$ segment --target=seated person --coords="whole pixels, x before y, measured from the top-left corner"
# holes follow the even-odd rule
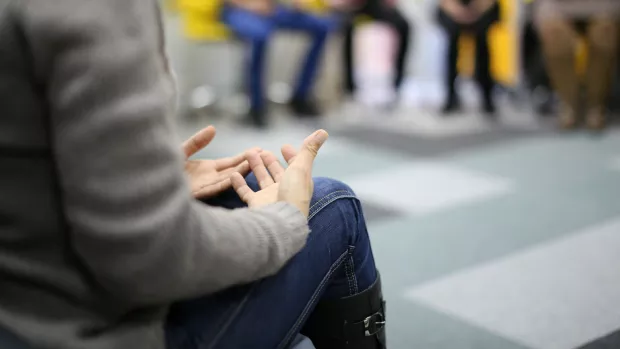
[[[586,112],[585,119],[587,127],[597,130],[605,127],[605,104],[609,91],[612,78],[615,74],[618,45],[618,16],[620,16],[620,2],[616,0],[590,0],[586,1],[574,0],[536,0],[535,19],[541,38],[548,72],[553,86],[560,98],[559,125],[563,128],[574,128],[578,122],[579,98],[582,85],[575,67],[575,54],[579,35],[585,36],[588,42],[588,65],[584,80],[586,91]]]
[[[310,338],[317,348],[385,349],[384,315],[381,287],[360,202],[349,187],[335,180],[310,177],[314,158],[329,135],[320,129],[305,140],[300,150],[285,145],[282,151],[288,167],[282,167],[272,153],[253,149],[234,157],[215,160],[184,160],[206,146],[216,134],[210,126],[184,143],[185,159],[174,139],[174,89],[165,52],[160,15],[155,2],[140,0],[114,0],[104,1],[60,0],[51,5],[45,0],[4,3],[0,33],[0,72],[0,234],[0,342],[7,331],[34,348],[99,349],[137,348],[172,349],[225,348],[288,348],[300,331]]]
[[[250,61],[248,68],[248,82],[251,103],[250,122],[259,127],[266,125],[266,105],[263,85],[264,81],[265,59],[268,42],[273,32],[278,29],[286,29],[306,32],[312,36],[312,43],[308,52],[297,80],[290,105],[294,113],[300,116],[316,116],[321,113],[311,97],[314,82],[320,65],[325,43],[332,26],[332,19],[319,17],[305,12],[300,8],[305,0],[294,0],[292,7],[277,4],[276,0],[227,0],[222,13],[222,21],[238,36],[248,41],[251,47]]]
[[[488,33],[491,26],[499,20],[499,5],[496,0],[441,0],[438,15],[438,21],[447,33],[449,42],[446,64],[447,73],[445,83],[447,98],[442,109],[443,113],[450,113],[460,109],[461,103],[455,85],[458,74],[457,67],[459,36],[464,32],[471,32],[475,37],[476,46],[475,59],[476,63],[475,76],[481,90],[483,99],[483,111],[489,115],[495,114],[496,109],[492,92],[495,84],[490,71],[490,56],[488,38]]]
[[[393,0],[364,0],[360,1],[345,1],[338,7],[347,13],[345,24],[344,58],[345,88],[346,93],[350,95],[354,94],[356,90],[356,86],[354,76],[354,47],[355,17],[361,15],[368,16],[374,20],[383,22],[392,27],[399,37],[399,43],[394,64],[396,72],[393,84],[394,88],[398,93],[402,84],[404,77],[409,48],[411,25],[398,8]]]
[[[533,11],[533,6],[530,2],[525,8],[524,15],[524,21],[521,40],[521,67],[526,88],[530,94],[534,109],[542,116],[551,116],[555,105],[555,97],[551,87],[544,60],[539,34],[534,24]]]

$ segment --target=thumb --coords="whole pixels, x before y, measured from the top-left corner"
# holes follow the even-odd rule
[[[187,158],[191,157],[193,155],[207,146],[214,138],[216,134],[216,129],[212,126],[208,126],[195,134],[183,143],[182,148]]]
[[[318,152],[329,136],[327,132],[321,129],[315,132],[309,136],[305,139],[302,147],[296,157],[294,162],[299,164],[307,168],[311,168],[314,160]]]

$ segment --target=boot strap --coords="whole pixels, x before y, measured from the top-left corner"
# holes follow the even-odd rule
[[[352,323],[344,323],[344,329],[345,339],[353,339],[365,336],[366,337],[374,336],[385,328],[386,321],[384,313],[385,303],[383,300],[381,307],[378,311],[367,317],[363,320],[358,322]]]

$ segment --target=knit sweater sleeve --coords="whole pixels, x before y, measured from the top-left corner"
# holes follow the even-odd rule
[[[41,83],[42,96],[48,108],[50,136],[64,214],[73,252],[101,287],[137,304],[157,304],[214,292],[233,285],[249,282],[275,273],[304,246],[308,233],[307,221],[300,211],[285,203],[278,203],[259,209],[226,210],[207,206],[192,199],[182,168],[183,161],[172,123],[173,86],[164,54],[160,13],[153,0],[25,0],[18,2],[24,37],[32,51],[33,73]]]

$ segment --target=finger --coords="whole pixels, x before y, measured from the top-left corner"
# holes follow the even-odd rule
[[[266,151],[261,153],[261,157],[264,164],[275,181],[276,182],[280,182],[285,171],[277,157],[273,153]]]
[[[198,199],[209,198],[221,193],[231,187],[232,183],[231,182],[230,176],[217,183],[211,184],[200,188],[192,193],[194,197]]]
[[[323,130],[318,130],[309,136],[305,139],[301,149],[295,158],[295,166],[301,166],[306,169],[311,170],[313,165],[314,160],[318,152],[329,136],[327,132]]]
[[[227,158],[219,159],[215,161],[215,166],[217,171],[223,171],[230,168],[233,168],[246,161],[246,155],[251,152],[258,152],[262,151],[260,148],[256,147],[248,150],[235,156]]]
[[[235,191],[239,196],[244,203],[248,203],[251,201],[252,197],[255,193],[252,190],[247,184],[247,183],[242,175],[238,173],[233,173],[230,178],[233,187]]]
[[[216,129],[212,126],[208,126],[195,134],[183,143],[182,147],[186,157],[189,158],[197,152],[207,146],[214,138],[216,134]]]
[[[285,160],[288,164],[290,164],[298,153],[296,149],[291,145],[287,144],[288,145],[285,145],[281,148],[281,152]]]
[[[249,162],[245,161],[244,162],[240,164],[236,167],[234,168],[234,172],[238,172],[239,173],[243,176],[245,177],[250,171],[250,167]]]
[[[219,176],[217,177],[222,180],[230,178],[230,174],[237,172],[241,174],[244,177],[248,175],[251,169],[248,161],[244,161],[244,162],[240,164],[233,168],[227,169],[223,171],[221,171]]]
[[[247,159],[249,163],[250,167],[257,179],[260,188],[263,189],[273,184],[274,184],[274,180],[267,170],[258,152],[254,152],[250,151],[247,155]]]

